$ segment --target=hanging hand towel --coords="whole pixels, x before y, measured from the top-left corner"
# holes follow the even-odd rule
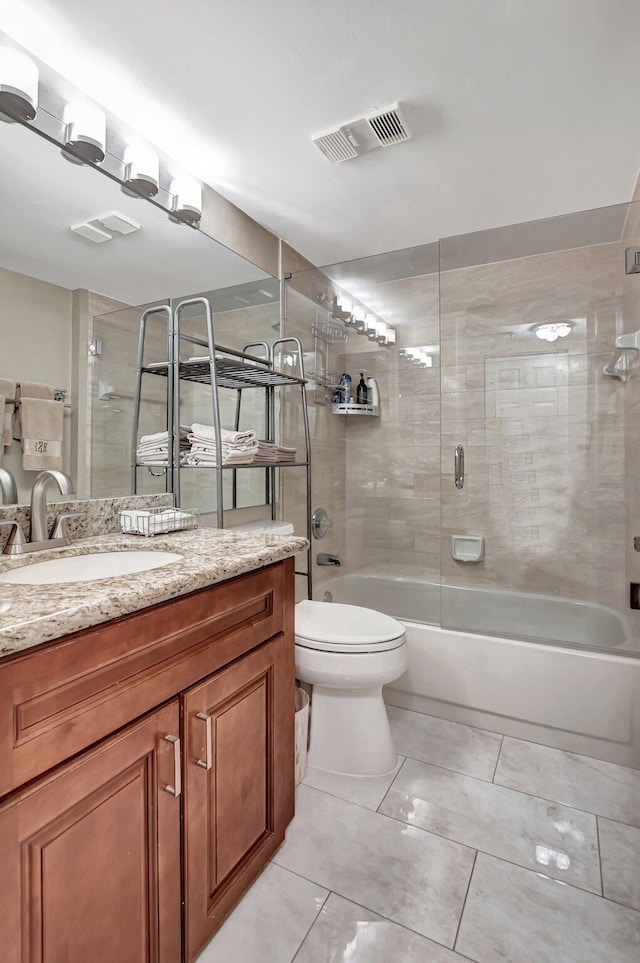
[[[41,471],[47,469],[62,469],[63,465],[62,451],[64,406],[62,402],[33,398],[24,398],[21,402],[23,466],[24,470]]]
[[[54,387],[50,385],[32,382],[21,381],[16,387],[15,397],[16,399],[16,410],[13,428],[13,438],[21,442],[23,435],[21,401],[26,398],[47,400],[53,402],[54,400]]]
[[[16,386],[16,382],[0,378],[0,394],[4,396],[4,403],[0,410],[0,429],[2,433],[0,447],[7,447],[11,445],[12,439],[12,429],[15,406]]]

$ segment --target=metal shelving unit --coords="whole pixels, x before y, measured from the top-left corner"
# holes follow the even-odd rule
[[[143,379],[145,375],[167,378],[167,430],[171,440],[170,453],[166,467],[153,465],[166,472],[166,490],[174,494],[176,506],[180,508],[180,474],[197,467],[212,471],[216,480],[216,511],[218,528],[224,528],[223,475],[225,471],[233,471],[233,508],[237,507],[237,470],[260,469],[265,472],[265,504],[271,506],[271,516],[275,521],[276,507],[276,479],[278,470],[290,468],[306,468],[306,492],[307,538],[311,543],[311,448],[302,345],[298,338],[281,338],[269,343],[263,341],[247,344],[242,351],[216,344],[210,301],[202,296],[183,300],[173,309],[168,305],[157,305],[146,310],[141,314],[131,447],[131,481],[133,494],[137,492],[138,468],[150,466],[137,461],[138,438]],[[283,387],[295,387],[299,389],[305,440],[305,458],[294,462],[268,463],[255,462],[244,465],[222,465],[222,446],[220,432],[216,432],[216,464],[205,466],[180,465],[180,382],[192,382],[210,386],[213,426],[221,429],[219,390],[224,389],[236,391],[235,431],[239,429],[243,392],[249,390],[264,390],[266,440],[274,442],[276,434],[276,390]],[[149,320],[154,316],[162,317],[166,323],[167,337],[167,360],[144,364],[145,343]],[[181,332],[181,318],[184,308],[200,306],[205,316],[207,341]],[[298,374],[292,375],[277,369],[278,354],[287,346],[296,347]],[[204,349],[202,355],[181,361],[180,348],[185,343]],[[295,572],[307,579],[308,597],[312,599],[312,575],[311,552],[310,547],[307,554],[307,572]],[[261,349],[263,357],[248,350]]]

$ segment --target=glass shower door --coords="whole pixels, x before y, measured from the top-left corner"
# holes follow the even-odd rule
[[[625,411],[630,397],[621,381],[603,374],[618,335],[624,330],[624,235],[629,206],[622,206],[443,240],[440,245],[440,304],[442,359],[442,626],[478,633],[590,647],[627,649],[633,645],[627,606],[625,490]],[[455,449],[464,446],[464,481],[455,477]]]

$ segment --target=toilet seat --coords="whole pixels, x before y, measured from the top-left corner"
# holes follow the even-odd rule
[[[305,600],[295,606],[295,628],[296,644],[304,648],[335,653],[347,653],[352,654],[390,651],[405,644],[405,629],[400,622],[382,613],[358,606]]]

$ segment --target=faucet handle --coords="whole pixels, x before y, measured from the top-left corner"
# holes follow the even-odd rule
[[[61,513],[56,517],[51,537],[52,539],[63,538],[69,543],[71,540],[66,524],[69,519],[84,516],[87,512],[79,511],[75,511],[71,512],[65,512]]]
[[[12,530],[3,550],[3,554],[11,555],[16,554],[22,554],[22,547],[27,543],[21,526],[17,520],[12,519],[0,520],[0,526],[4,526],[8,525],[12,526]]]

